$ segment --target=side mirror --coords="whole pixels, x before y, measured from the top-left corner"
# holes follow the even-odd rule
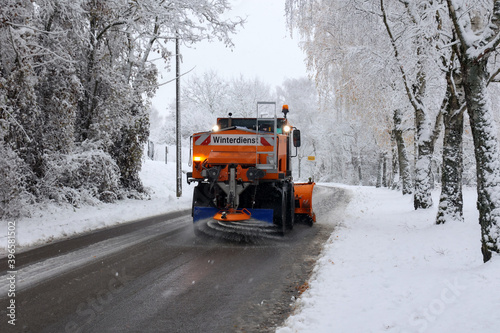
[[[300,130],[296,129],[293,132],[293,146],[296,147],[300,147],[301,145],[301,143]]]

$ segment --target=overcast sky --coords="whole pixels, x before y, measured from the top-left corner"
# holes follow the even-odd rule
[[[298,35],[291,38],[285,24],[284,0],[232,0],[232,16],[247,17],[247,23],[232,37],[235,45],[233,49],[226,48],[222,42],[207,42],[199,43],[191,48],[181,47],[183,59],[181,66],[181,73],[195,67],[193,71],[183,77],[184,81],[190,75],[196,74],[200,75],[209,70],[214,70],[227,79],[241,74],[248,79],[258,78],[272,87],[281,85],[285,78],[298,78],[307,75],[304,62],[305,56],[298,46],[299,40]],[[161,112],[175,99],[175,81],[159,88],[153,101],[153,106]],[[162,72],[163,77],[160,82],[175,78],[174,72]],[[172,63],[172,69],[175,70],[175,63]],[[159,69],[162,64],[158,64]]]

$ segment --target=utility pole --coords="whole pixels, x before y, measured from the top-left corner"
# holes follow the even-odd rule
[[[182,197],[182,159],[181,148],[182,144],[181,139],[181,128],[180,105],[180,63],[179,42],[179,38],[180,37],[176,36],[176,197]]]

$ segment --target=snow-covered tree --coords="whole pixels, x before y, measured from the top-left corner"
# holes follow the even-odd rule
[[[450,221],[463,221],[463,197],[462,193],[463,153],[464,109],[465,111],[463,86],[461,82],[462,78],[456,65],[455,56],[455,51],[451,56],[449,66],[449,70],[446,74],[447,84],[447,89],[445,99],[445,105],[443,109],[443,115],[444,131],[443,140],[442,185],[436,223],[440,224]]]
[[[330,126],[329,117],[324,117],[325,113],[320,111],[318,101],[318,95],[313,82],[306,77],[294,79],[285,79],[281,86],[277,88],[277,98],[280,104],[287,104],[290,112],[288,116],[292,125],[298,128],[301,132],[301,147],[298,151],[297,161],[294,172],[295,177],[302,179],[307,179],[311,177],[319,180],[322,176],[318,170],[329,164],[329,173],[332,173],[333,166],[329,163],[333,148],[329,151],[322,151],[321,145],[325,145],[325,141],[330,141]],[[315,161],[309,161],[307,156],[315,156]]]
[[[500,173],[499,154],[500,150],[490,97],[487,87],[491,77],[488,67],[490,58],[500,43],[500,1],[496,0],[492,2],[479,2],[471,6],[465,1],[446,0],[450,17],[453,23],[453,31],[456,43],[458,43],[457,54],[461,67],[462,81],[474,142],[477,176],[477,183],[479,219],[482,235],[482,248],[483,258],[485,262],[489,260],[493,253],[500,253]]]
[[[230,5],[227,0],[175,0],[167,2],[152,0],[138,1],[116,0],[42,0],[34,2],[17,0],[0,0],[0,119],[1,125],[0,142],[7,157],[17,155],[29,169],[21,184],[38,198],[65,198],[58,189],[66,188],[71,202],[75,202],[71,189],[81,183],[76,178],[68,182],[64,162],[80,160],[74,156],[86,156],[92,165],[83,168],[103,177],[91,177],[86,173],[72,173],[72,177],[84,177],[95,184],[87,185],[102,192],[96,193],[86,192],[107,201],[122,194],[100,195],[113,190],[127,196],[143,189],[137,174],[141,165],[142,151],[148,136],[150,100],[157,86],[157,70],[152,61],[153,55],[170,62],[172,40],[178,39],[187,44],[215,38],[231,46],[230,36],[242,22],[241,18],[233,20],[223,17]],[[115,177],[110,174],[117,172],[120,187],[113,185]],[[114,179],[108,183],[105,174]]]
[[[393,114],[393,118],[394,128],[392,133],[396,145],[397,167],[393,168],[396,169],[400,179],[398,181],[400,182],[401,188],[403,194],[410,194],[413,192],[412,187],[411,172],[410,163],[404,138],[404,134],[405,130],[403,123],[403,114],[401,110],[396,108]]]
[[[314,75],[318,86],[321,108],[335,110],[327,115],[333,119],[335,126],[332,135],[343,133],[336,141],[344,144],[343,152],[338,152],[337,156],[348,159],[354,172],[352,180],[356,183],[362,182],[363,174],[362,170],[376,170],[380,154],[386,154],[391,151],[391,133],[393,105],[396,99],[391,84],[402,81],[390,69],[395,62],[386,55],[390,45],[379,22],[379,18],[373,15],[365,9],[360,10],[355,2],[294,0],[288,0],[287,5],[288,22],[291,28],[298,28],[303,39],[302,46],[308,56],[308,68]],[[363,150],[371,153],[375,149],[374,154],[364,154]],[[377,173],[372,173],[376,180]]]
[[[274,101],[276,98],[270,86],[256,77],[252,79],[247,79],[242,75],[231,78],[230,85],[231,88],[228,92],[227,98],[228,110],[232,112],[235,117],[256,117],[256,106],[258,101]]]
[[[181,100],[182,110],[181,114],[182,118],[182,135],[185,139],[195,132],[208,130],[215,124],[217,117],[226,117],[228,113],[232,113],[233,117],[255,117],[257,101],[273,101],[276,99],[273,95],[270,86],[256,78],[252,79],[248,79],[242,76],[234,78],[224,78],[213,71],[209,71],[200,75],[192,75],[183,86]],[[173,114],[174,110],[172,107],[170,113]],[[166,124],[167,127],[172,125]]]
[[[439,122],[442,116],[441,110],[431,107],[435,105],[443,105],[435,102],[441,99],[443,80],[439,65],[440,55],[437,51],[436,42],[440,42],[432,23],[437,21],[436,16],[436,9],[431,2],[399,1],[404,5],[397,7],[398,3],[380,0],[380,10],[382,14],[382,20],[393,49],[394,56],[401,75],[401,79],[409,101],[414,111],[415,127],[415,178],[414,205],[415,209],[430,207],[433,203],[430,192],[432,188],[431,177],[431,164],[433,156],[435,143],[439,133]],[[393,16],[392,11],[403,14]],[[391,17],[397,17],[396,22],[392,22]]]
[[[487,86],[492,82],[497,81],[500,70],[493,56],[496,52],[500,43],[500,0],[471,2],[459,0],[433,1],[389,0],[355,1],[287,0],[287,12],[290,26],[299,29],[304,40],[303,44],[309,58],[309,68],[315,72],[321,93],[336,91],[333,97],[339,114],[353,114],[352,98],[345,99],[345,94],[339,95],[338,91],[359,91],[361,80],[375,82],[373,74],[377,74],[378,86],[395,87],[399,91],[404,91],[407,97],[407,103],[394,103],[384,111],[407,110],[409,105],[413,110],[415,141],[415,187],[414,200],[415,208],[426,208],[433,204],[430,197],[432,157],[443,122],[445,129],[443,135],[443,188],[437,218],[437,224],[450,219],[462,220],[462,201],[461,192],[462,178],[463,112],[466,107],[471,128],[475,154],[483,256],[485,261],[489,260],[492,253],[500,253],[500,199],[499,192],[500,180],[499,149],[490,95],[493,88]],[[370,59],[361,76],[352,63],[361,64],[364,59]],[[385,72],[377,71],[381,63],[385,63]],[[341,74],[347,70],[349,77]],[[362,94],[358,94],[359,98],[367,98]]]

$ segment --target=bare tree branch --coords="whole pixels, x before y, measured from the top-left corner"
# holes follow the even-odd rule
[[[195,69],[196,67],[195,65],[193,68],[186,72],[179,75],[179,76],[167,81],[156,85],[155,87],[163,86],[164,85],[172,82],[176,80],[176,79],[181,77],[189,73]]]
[[[500,68],[498,68],[490,77],[487,83],[488,86],[491,82],[498,82],[500,81],[496,80],[497,75],[500,74]]]
[[[464,51],[469,47],[465,37],[466,34],[461,24],[459,24],[457,15],[453,1],[454,0],[446,0],[448,5],[449,13],[451,19],[456,33],[459,40]]]
[[[383,20],[385,27],[390,39],[394,52],[395,57],[397,61],[399,69],[401,73],[407,95],[411,103],[415,110],[422,110],[422,105],[416,98],[410,88],[408,80],[401,61],[399,55],[398,49],[390,27],[388,22],[383,0],[380,0],[380,7],[382,12]]]

